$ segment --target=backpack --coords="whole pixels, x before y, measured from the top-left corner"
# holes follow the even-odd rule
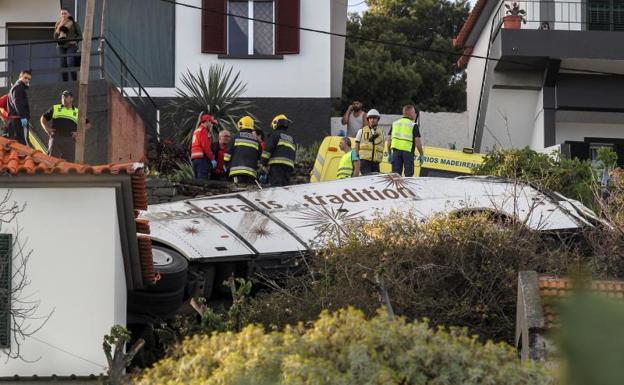
[[[4,120],[4,121],[8,120],[9,116],[8,101],[8,95],[9,94],[0,96],[0,119]]]

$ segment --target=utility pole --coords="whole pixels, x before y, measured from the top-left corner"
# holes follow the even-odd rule
[[[78,163],[84,163],[85,157],[86,125],[88,94],[88,88],[90,69],[91,50],[93,30],[93,22],[94,16],[95,0],[86,0],[86,9],[84,23],[84,28],[83,37],[81,45],[81,61],[79,85],[79,121],[76,142],[75,161]]]
[[[100,25],[100,38],[98,52],[99,52],[100,70],[100,76],[103,80],[105,76],[104,66],[105,64],[104,50],[105,48],[105,20],[106,4],[106,0],[102,0],[101,16]]]

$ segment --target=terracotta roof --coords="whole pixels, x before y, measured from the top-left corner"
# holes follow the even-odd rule
[[[475,25],[485,5],[488,0],[478,0],[468,16],[464,24],[458,34],[453,40],[453,46],[458,49],[465,48],[464,45],[468,37]]]
[[[113,175],[124,174],[131,175],[133,202],[134,210],[147,210],[146,182],[142,163],[116,163],[94,166],[68,162],[62,159],[50,156],[26,146],[20,144],[15,141],[0,137],[0,174],[20,175],[53,174],[67,175],[71,174],[80,175]],[[141,235],[137,240],[139,247],[139,256],[141,260],[142,274],[145,282],[153,282],[155,277],[151,247],[145,247],[146,242],[141,240]],[[145,220],[136,220],[136,229],[137,233],[149,234],[149,223]]]
[[[468,37],[472,31],[482,12],[488,0],[478,0],[468,16],[466,20],[458,34],[453,40],[453,46],[458,49],[464,49],[464,55],[471,55],[473,47],[466,47],[465,44]],[[457,63],[460,68],[464,67],[471,58],[466,56],[461,56]],[[468,48],[470,50],[468,53]]]
[[[544,316],[545,326],[548,329],[559,326],[558,318],[555,310],[557,302],[569,295],[572,291],[573,287],[573,280],[569,278],[563,278],[551,276],[539,276],[538,281]],[[592,281],[587,288],[593,292],[603,294],[611,298],[624,299],[624,281]]]
[[[467,65],[468,61],[470,60],[470,56],[464,56],[467,55],[471,55],[473,51],[473,47],[465,47],[463,51],[463,55],[459,58],[457,62],[457,67],[462,68]]]

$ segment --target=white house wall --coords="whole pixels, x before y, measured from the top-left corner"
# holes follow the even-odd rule
[[[473,57],[469,61],[466,68],[467,76],[467,88],[466,86],[467,98],[468,124],[470,129],[474,131],[477,118],[477,112],[480,100],[482,82],[484,81],[483,76],[486,66],[486,60]],[[487,56],[490,36],[490,27],[495,14],[493,12],[489,18],[473,49],[473,55],[483,57]]]
[[[56,22],[59,11],[60,5],[59,1],[43,0],[0,0],[0,44],[4,44],[8,43],[8,39],[6,31],[6,23],[34,23],[52,23]],[[0,58],[7,58],[7,52],[5,47],[0,47]],[[6,62],[0,62],[0,72],[7,71],[7,66]],[[7,86],[5,79],[0,79],[0,87]],[[50,40],[54,37],[50,35]]]
[[[585,137],[598,138],[624,138],[624,132],[622,124],[587,123],[585,122],[558,122],[556,126],[556,143],[562,143],[565,141],[584,141]]]
[[[340,98],[342,95],[342,89],[345,55],[345,47],[346,39],[342,37],[332,36],[331,39],[331,98]],[[332,32],[340,34],[346,34],[347,3],[340,0],[331,0],[331,28]]]
[[[498,89],[496,88],[491,90],[489,100],[485,125],[483,132],[483,138],[481,152],[487,152],[491,150],[496,146],[507,148],[520,148],[531,144],[533,136],[532,130],[534,126],[534,119],[539,91],[508,89]]]
[[[68,189],[58,188],[12,189],[12,200],[27,204],[24,212],[18,216],[17,222],[22,229],[21,241],[27,241],[25,249],[33,251],[27,269],[27,277],[31,283],[24,294],[32,301],[40,301],[39,317],[54,311],[52,316],[42,329],[23,343],[21,351],[25,360],[37,360],[30,363],[18,359],[0,363],[0,376],[13,376],[85,375],[102,373],[106,361],[101,348],[102,338],[114,324],[125,325],[126,289],[119,238],[115,192],[113,188]],[[2,227],[2,232],[14,232],[14,223]],[[8,189],[0,189],[0,196],[4,196]]]
[[[217,54],[201,54],[201,12],[195,9],[177,5],[176,10],[176,36],[175,43],[176,49],[175,72],[176,86],[180,86],[180,76],[190,70],[195,73],[201,65],[206,71],[211,64],[223,64],[233,67],[235,71],[240,71],[241,78],[247,85],[246,97],[324,98],[329,98],[332,90],[331,83],[332,74],[331,65],[331,36],[307,31],[300,31],[300,54],[284,55],[283,60],[249,59],[219,59]],[[331,30],[330,0],[301,0],[300,26],[327,31]],[[169,89],[149,91],[154,96],[175,96],[174,90]],[[201,0],[184,0],[186,4],[201,6]]]

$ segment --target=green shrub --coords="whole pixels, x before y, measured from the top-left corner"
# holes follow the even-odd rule
[[[183,342],[174,355],[158,363],[138,381],[139,385],[155,384],[290,385],[317,384],[347,385],[382,384],[449,384],[530,385],[553,384],[554,380],[544,368],[537,364],[518,361],[515,351],[505,344],[481,343],[460,329],[433,330],[424,322],[409,323],[402,319],[390,320],[383,312],[368,321],[360,310],[348,309],[332,314],[324,313],[308,329],[301,325],[286,328],[283,332],[267,332],[260,326],[248,326],[239,333],[226,332],[194,337]]]
[[[339,244],[332,244],[318,255],[306,260],[306,272],[290,277],[281,284],[273,283],[270,290],[259,294],[251,300],[247,317],[251,322],[280,326],[314,319],[323,309],[332,311],[350,306],[363,310],[368,316],[373,315],[381,303],[379,299],[380,289],[377,279],[381,275],[395,312],[411,319],[429,318],[434,325],[455,325],[465,327],[487,339],[513,341],[514,334],[517,281],[518,270],[529,270],[566,274],[568,266],[583,258],[567,248],[550,250],[540,234],[529,230],[520,224],[499,223],[484,215],[432,219],[426,223],[409,216],[394,215],[353,226]]]
[[[554,191],[558,192],[567,197],[575,199],[589,205],[593,205],[593,188],[595,181],[594,173],[589,162],[576,159],[567,159],[557,154],[542,154],[526,147],[522,149],[498,149],[487,154],[482,165],[478,166],[475,170],[475,174],[496,176],[524,182],[531,182]]]

